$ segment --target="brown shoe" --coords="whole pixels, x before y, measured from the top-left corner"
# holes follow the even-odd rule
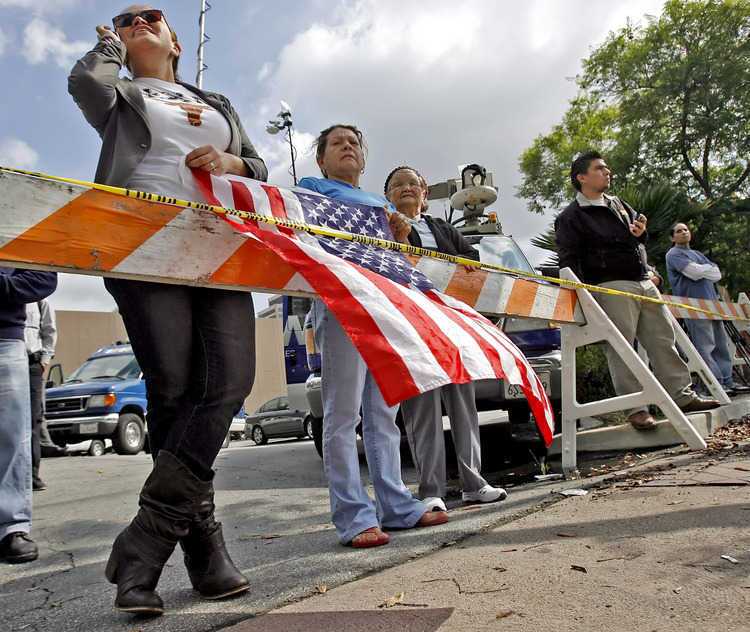
[[[696,395],[695,397],[685,404],[680,407],[682,411],[687,413],[694,412],[698,412],[710,410],[720,407],[721,405],[717,400],[709,398],[703,398]]]
[[[644,410],[642,410],[630,415],[627,420],[636,430],[651,430],[656,428],[656,422],[651,414]]]
[[[444,511],[426,511],[416,524],[415,527],[419,528],[436,526],[437,525],[443,524],[449,521],[448,513]]]

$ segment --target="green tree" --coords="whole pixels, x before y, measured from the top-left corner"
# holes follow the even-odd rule
[[[572,102],[561,123],[545,135],[538,136],[519,159],[523,179],[517,195],[528,200],[528,209],[535,212],[561,208],[574,194],[568,179],[570,162],[576,153],[591,148],[600,149],[613,169],[615,188],[634,197],[640,188],[651,196],[653,184],[668,183],[682,199],[679,218],[690,221],[699,240],[694,244],[716,260],[733,290],[750,288],[750,269],[739,262],[746,258],[750,235],[750,159],[750,0],[668,0],[660,17],[646,16],[642,24],[629,24],[613,33],[584,61],[581,75],[576,79],[581,92]],[[652,210],[649,229],[652,236],[655,228]],[[669,246],[668,238],[662,238],[662,246]]]

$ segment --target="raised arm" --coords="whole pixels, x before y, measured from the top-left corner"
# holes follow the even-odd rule
[[[116,84],[120,80],[119,74],[125,59],[126,48],[116,34],[102,27],[96,27],[100,38],[95,47],[81,58],[74,66],[68,78],[68,90],[90,124],[101,136],[110,115],[114,110],[116,103]]]

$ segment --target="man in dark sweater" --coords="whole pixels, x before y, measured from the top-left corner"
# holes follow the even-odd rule
[[[571,167],[571,182],[577,192],[576,199],[554,220],[560,268],[569,267],[582,281],[643,296],[661,297],[650,278],[643,245],[647,238],[646,228],[647,218],[614,196],[606,195],[610,185],[610,171],[601,155],[595,152],[588,152],[576,158]],[[594,297],[614,324],[631,344],[637,339],[646,348],[655,375],[675,403],[686,412],[706,410],[720,406],[716,400],[699,398],[691,387],[691,377],[687,366],[676,351],[674,333],[663,306],[625,297],[594,293]],[[639,383],[619,357],[608,344],[606,351],[613,384],[618,395],[641,391]],[[653,429],[655,422],[645,406],[628,410],[628,420],[637,430]]]
[[[31,425],[28,357],[24,337],[26,314],[26,304],[36,302],[50,295],[57,286],[57,275],[52,273],[0,267],[0,559],[9,563],[21,563],[35,560],[38,555],[37,547],[30,537],[32,500]]]

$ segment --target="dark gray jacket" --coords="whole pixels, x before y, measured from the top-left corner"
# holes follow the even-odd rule
[[[428,227],[435,238],[437,248],[431,249],[446,254],[460,256],[479,261],[479,253],[473,247],[456,228],[445,220],[425,214],[423,216],[426,221]],[[418,247],[423,247],[420,236],[416,230],[412,229],[408,236],[408,240],[411,245]]]
[[[102,138],[102,148],[95,178],[96,182],[116,186],[125,186],[150,147],[152,135],[141,91],[131,80],[119,76],[125,57],[125,47],[120,41],[113,38],[105,38],[75,64],[68,79],[68,89],[87,120]],[[224,115],[231,127],[231,140],[228,152],[238,156],[246,163],[251,178],[266,181],[268,172],[266,166],[247,137],[236,113],[227,98],[220,94],[207,92],[185,83],[178,82]]]

